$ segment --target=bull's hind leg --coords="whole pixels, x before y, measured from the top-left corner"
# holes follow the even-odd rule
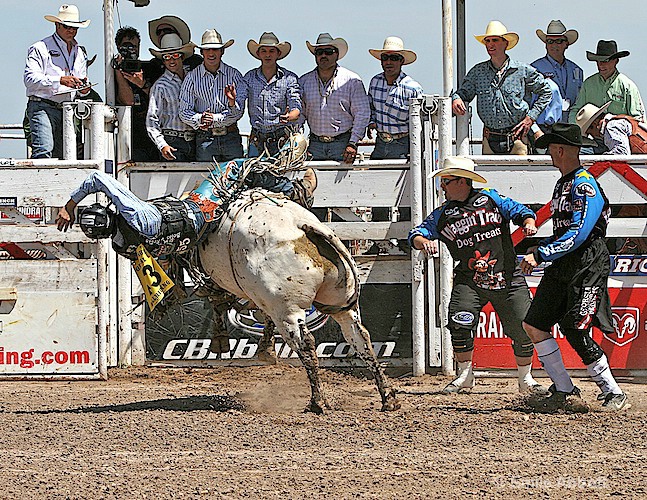
[[[319,375],[319,369],[314,337],[307,327],[305,321],[305,313],[302,309],[299,314],[290,314],[282,321],[274,320],[281,335],[291,348],[296,351],[306,371],[311,387],[311,399],[305,411],[323,415],[325,408],[329,407],[325,399]]]
[[[262,316],[264,320],[264,333],[258,344],[257,354],[258,360],[271,364],[277,364],[278,362],[275,349],[275,341],[274,337],[275,325],[271,318],[263,312]]]
[[[361,324],[359,313],[355,308],[354,310],[345,311],[331,315],[336,322],[340,325],[343,335],[347,342],[352,345],[359,356],[367,365],[374,376],[376,384],[382,400],[382,411],[389,411],[398,410],[401,405],[397,399],[395,389],[391,387],[389,382],[380,365],[373,349],[369,333],[365,327]]]

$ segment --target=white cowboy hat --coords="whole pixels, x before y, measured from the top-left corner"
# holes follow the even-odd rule
[[[577,40],[579,36],[578,32],[572,29],[567,31],[564,24],[559,20],[552,20],[549,24],[545,33],[542,30],[538,29],[536,31],[537,36],[545,43],[548,36],[564,36],[567,40],[569,45],[574,44]]]
[[[168,25],[174,28],[181,39],[182,43],[186,44],[190,42],[191,35],[190,30],[186,22],[175,16],[170,15],[149,21],[148,25],[149,31],[149,36],[151,41],[156,47],[160,48],[161,44],[160,39],[157,35],[157,29],[162,25]]]
[[[162,59],[164,54],[182,53],[186,57],[191,56],[194,52],[195,45],[192,41],[183,45],[181,38],[176,34],[171,33],[162,36],[160,50],[150,49],[149,50],[152,55],[157,58]]]
[[[346,41],[342,38],[338,37],[333,39],[329,33],[321,33],[318,37],[315,44],[311,44],[306,40],[306,44],[311,53],[314,54],[316,48],[323,46],[332,46],[337,48],[339,54],[337,59],[340,60],[347,54],[348,49],[348,45]]]
[[[414,51],[404,49],[404,44],[401,38],[393,36],[389,36],[384,41],[382,49],[369,49],[369,53],[375,58],[380,59],[382,53],[396,53],[401,55],[404,59],[403,65],[411,64],[418,58]]]
[[[483,35],[474,35],[477,41],[483,44],[486,37],[491,37],[495,36],[503,38],[508,41],[508,45],[506,50],[510,50],[518,43],[519,39],[519,34],[512,32],[508,32],[506,27],[500,21],[494,20],[489,22],[486,29],[486,33]]]
[[[443,168],[433,173],[432,177],[441,176],[447,176],[452,175],[458,177],[468,178],[480,183],[487,183],[486,179],[477,173],[475,171],[475,163],[471,159],[459,156],[449,156],[444,161]]]
[[[594,121],[607,110],[612,101],[609,101],[599,108],[593,104],[588,103],[579,110],[576,116],[576,124],[580,127],[582,135],[586,136],[589,128]]]
[[[209,49],[226,48],[233,45],[234,41],[235,40],[231,39],[224,43],[222,42],[222,38],[219,32],[215,29],[208,29],[203,33],[201,41],[201,45],[197,46],[201,49]]]
[[[79,11],[76,5],[68,4],[63,4],[59,9],[58,15],[45,15],[44,18],[49,21],[55,23],[60,23],[67,26],[79,28],[86,28],[92,22],[89,20],[80,21]]]
[[[259,48],[264,46],[267,47],[276,47],[280,52],[278,59],[283,59],[288,55],[291,49],[291,44],[287,41],[280,43],[278,37],[272,32],[264,32],[261,36],[258,43],[253,40],[249,40],[247,44],[248,50],[253,57],[260,59],[257,54]]]

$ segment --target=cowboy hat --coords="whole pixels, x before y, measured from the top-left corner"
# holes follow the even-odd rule
[[[291,49],[291,44],[287,41],[280,43],[278,37],[272,32],[264,32],[261,36],[258,43],[253,40],[249,40],[247,44],[248,50],[253,57],[260,59],[260,58],[257,54],[259,48],[264,46],[267,47],[276,47],[280,52],[278,59],[283,59],[288,55]]]
[[[169,33],[170,34],[163,35],[160,44],[160,50],[149,49],[149,52],[156,58],[162,59],[164,54],[182,53],[186,57],[191,56],[194,52],[195,45],[192,41],[184,45],[181,39],[177,34]]]
[[[617,59],[625,57],[629,55],[630,51],[618,51],[616,41],[614,40],[599,40],[597,45],[596,54],[586,50],[586,56],[589,61],[594,61],[607,62],[613,59]]]
[[[564,24],[559,20],[552,20],[549,24],[545,33],[541,29],[537,29],[536,32],[537,36],[545,43],[548,36],[564,36],[567,40],[569,45],[574,44],[577,40],[579,36],[578,32],[572,29],[567,31]]]
[[[582,135],[587,135],[587,132],[592,123],[601,115],[605,112],[610,105],[612,101],[609,101],[599,108],[593,104],[589,103],[583,106],[578,112],[576,116],[576,124],[580,127]]]
[[[557,123],[552,126],[550,131],[537,139],[536,142],[536,147],[542,149],[547,148],[549,144],[561,144],[580,147],[583,146],[592,146],[596,145],[595,141],[582,136],[581,128],[576,124]]]
[[[148,25],[149,31],[149,36],[151,41],[156,47],[161,48],[160,37],[157,36],[157,29],[162,25],[168,25],[175,29],[180,38],[181,38],[182,44],[189,44],[191,36],[190,30],[186,22],[175,16],[169,15],[149,21]]]
[[[449,156],[444,161],[442,169],[436,171],[431,177],[442,176],[447,176],[452,175],[458,177],[469,178],[476,182],[487,183],[486,179],[477,173],[475,171],[475,163],[471,159],[459,156]]]
[[[410,50],[405,50],[403,41],[401,38],[393,36],[388,36],[384,41],[382,49],[369,49],[369,53],[375,58],[380,59],[382,53],[396,53],[401,55],[404,59],[403,65],[412,64],[417,58],[416,53]]]
[[[339,55],[337,60],[341,60],[346,54],[348,50],[348,45],[346,41],[342,38],[338,37],[333,39],[329,33],[321,33],[318,37],[315,44],[311,44],[306,40],[306,44],[311,53],[314,54],[316,48],[323,46],[332,46],[337,48]]]
[[[233,38],[224,43],[222,42],[222,38],[220,34],[217,30],[213,29],[208,29],[203,33],[201,41],[201,45],[198,46],[198,48],[203,49],[215,49],[222,48],[224,49],[234,44]]]
[[[66,26],[80,28],[86,28],[92,22],[89,20],[80,21],[79,11],[76,5],[68,4],[62,4],[57,15],[45,15],[44,18],[49,21],[55,23],[60,23]]]
[[[491,37],[495,36],[503,38],[508,41],[508,45],[506,50],[510,50],[518,43],[519,39],[519,34],[512,32],[508,32],[506,27],[499,21],[494,20],[489,22],[486,29],[486,33],[483,35],[474,35],[475,39],[483,44],[486,37]]]

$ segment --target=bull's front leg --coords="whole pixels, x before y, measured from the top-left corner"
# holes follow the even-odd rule
[[[269,364],[277,364],[278,362],[275,349],[275,325],[271,318],[264,313],[261,313],[264,319],[264,333],[258,344],[257,355],[258,359]]]
[[[306,412],[312,412],[316,414],[323,414],[326,408],[330,408],[324,396],[319,374],[319,370],[318,359],[316,354],[315,341],[313,334],[307,328],[303,320],[299,320],[299,324],[301,340],[301,347],[297,352],[307,373],[311,388],[311,399],[308,405],[305,409]]]

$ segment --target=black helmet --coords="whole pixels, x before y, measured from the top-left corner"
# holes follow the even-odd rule
[[[111,237],[114,231],[115,221],[115,212],[99,203],[95,203],[79,211],[79,224],[82,230],[89,238],[100,239]]]

